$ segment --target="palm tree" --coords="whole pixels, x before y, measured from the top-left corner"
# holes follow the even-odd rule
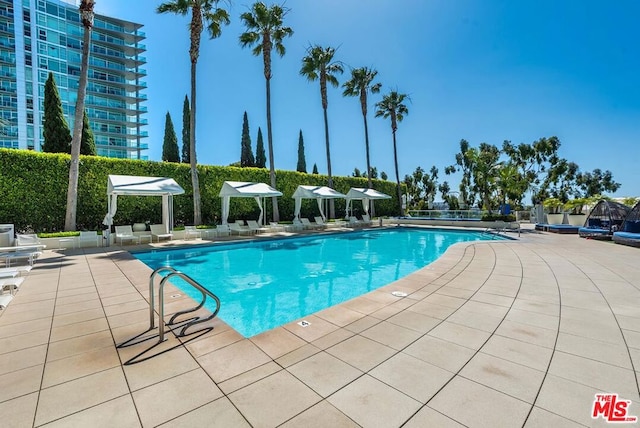
[[[328,178],[328,186],[333,188],[333,183],[331,169],[330,150],[327,111],[328,102],[327,99],[327,82],[337,88],[339,84],[336,75],[343,73],[343,65],[339,62],[332,62],[335,53],[335,49],[331,47],[324,48],[318,45],[310,46],[307,50],[307,55],[303,59],[300,74],[306,77],[310,81],[319,80],[324,119],[326,149]],[[335,209],[334,200],[330,198],[330,203],[329,218],[335,218]]]
[[[191,105],[189,143],[189,151],[193,193],[194,215],[194,226],[202,223],[201,212],[201,202],[197,166],[195,133],[196,125],[196,69],[199,53],[201,34],[205,25],[211,39],[219,37],[222,31],[222,26],[230,23],[228,12],[224,9],[218,7],[219,0],[171,0],[158,6],[157,13],[164,13],[169,12],[185,16],[191,10],[191,21],[189,26],[190,34],[190,47],[189,52],[191,63]]]
[[[373,94],[379,93],[381,87],[381,83],[372,83],[377,74],[376,70],[365,67],[354,69],[351,70],[351,79],[347,81],[343,84],[343,96],[359,96],[364,123],[367,173],[368,181],[368,187],[372,189],[372,176],[371,172],[369,144],[367,117],[367,95],[369,92]],[[373,204],[371,204],[371,211],[373,208]],[[371,215],[374,215],[373,210]]]
[[[396,137],[397,123],[402,121],[404,116],[408,114],[408,110],[405,104],[403,104],[405,99],[409,99],[406,94],[401,94],[396,91],[392,91],[388,94],[384,95],[382,101],[376,103],[376,109],[375,117],[381,117],[386,118],[390,117],[391,121],[391,126],[393,138],[394,158],[397,187],[397,196],[401,215],[404,215],[402,204],[402,195],[401,191],[398,166]]]
[[[81,62],[81,68],[74,119],[74,129],[72,138],[70,167],[65,220],[65,231],[76,231],[76,222],[78,191],[79,169],[79,161],[83,124],[84,107],[88,74],[88,68],[89,52],[94,16],[94,10],[95,0],[82,0],[79,7],[81,21],[84,28],[83,43]]]
[[[267,126],[270,172],[271,187],[276,187],[276,179],[274,162],[271,115],[270,82],[272,76],[271,63],[271,53],[273,48],[282,57],[286,52],[283,42],[283,38],[292,36],[293,30],[289,27],[283,26],[283,19],[288,10],[278,5],[267,6],[262,2],[255,2],[249,12],[242,13],[241,18],[248,31],[240,35],[240,42],[243,48],[249,46],[254,46],[252,53],[257,56],[263,54],[264,74],[266,82],[266,96]],[[272,200],[274,221],[279,221],[278,201],[275,196]]]

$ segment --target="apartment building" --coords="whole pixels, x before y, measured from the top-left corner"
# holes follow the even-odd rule
[[[83,30],[76,1],[54,0],[0,0],[0,147],[41,150],[44,89],[49,72],[53,73],[61,98],[64,114],[72,130],[81,64]],[[96,14],[92,35],[85,106],[95,138],[98,155],[119,158],[144,159],[148,144],[143,142],[147,135],[143,128],[146,124],[146,70],[142,68],[147,61],[142,55],[146,49],[143,43],[145,35],[140,24]]]

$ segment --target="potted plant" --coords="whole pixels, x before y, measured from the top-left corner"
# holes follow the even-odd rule
[[[560,199],[556,198],[548,198],[543,202],[543,206],[548,209],[547,220],[547,224],[563,224],[564,213],[561,211],[564,205]]]
[[[564,206],[565,209],[570,211],[568,217],[568,221],[570,225],[577,226],[583,226],[585,222],[585,215],[583,212],[583,207],[588,203],[588,199],[584,198],[575,198],[575,199],[568,201]]]

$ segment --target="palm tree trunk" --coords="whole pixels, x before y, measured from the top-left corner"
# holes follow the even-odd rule
[[[402,196],[399,176],[399,172],[397,156],[396,134],[393,130],[393,138],[394,158],[395,170],[397,185],[397,193],[398,201],[400,209],[400,215],[403,216],[404,214],[402,203]]]
[[[366,113],[363,109],[363,114],[365,137],[366,159],[367,172],[368,182],[368,186],[371,190],[372,186],[372,182],[370,162],[369,138],[368,135],[368,126]],[[372,201],[369,201],[370,208],[369,211],[372,219],[375,215],[374,205]]]
[[[328,182],[328,186],[333,189],[333,184],[331,168],[330,148],[329,137],[328,122],[327,109],[323,107],[324,121],[325,132],[326,150],[327,160]],[[335,205],[333,199],[329,199],[329,218],[334,220],[335,216]]]
[[[270,79],[266,78],[266,96],[267,124],[268,143],[269,153],[270,177],[271,186],[276,189],[276,176],[275,172],[273,148],[272,132],[271,117],[270,94]],[[277,196],[272,198],[273,216],[273,221],[278,222],[279,220],[279,212]]]
[[[195,128],[196,130],[196,69],[197,61],[192,61],[191,66],[191,104],[190,127],[190,164],[192,180],[193,194],[194,218],[194,225],[200,225],[202,221],[201,218],[201,202],[199,186],[199,180],[197,168],[196,147]],[[168,226],[172,228],[173,224]]]
[[[84,6],[88,15],[83,18],[84,33],[81,63],[81,70],[74,119],[74,127],[71,151],[71,159],[69,173],[69,178],[65,222],[65,231],[75,231],[76,229],[79,171],[79,160],[83,122],[84,107],[88,74],[88,65],[93,19],[93,2],[82,2],[81,11]]]

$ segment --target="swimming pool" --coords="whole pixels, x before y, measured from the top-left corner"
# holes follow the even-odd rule
[[[421,268],[439,258],[450,245],[460,242],[503,238],[479,232],[431,229],[394,228],[383,230],[359,231],[291,238],[247,241],[234,243],[135,253],[134,256],[153,269],[168,265],[187,274],[217,295],[222,302],[218,316],[245,337],[250,337],[379,288]],[[174,284],[199,301],[200,293],[177,279]]]

